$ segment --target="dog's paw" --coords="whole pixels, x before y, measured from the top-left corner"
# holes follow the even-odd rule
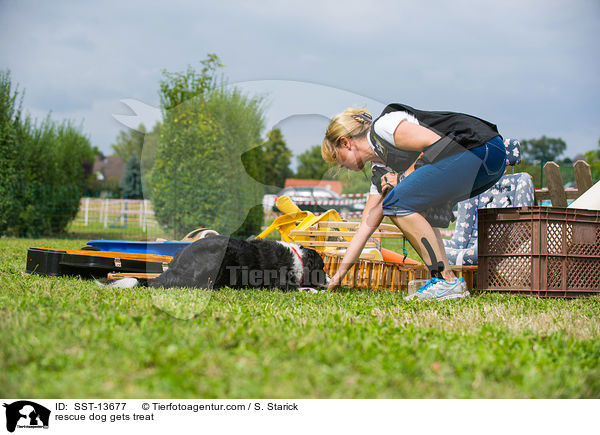
[[[110,284],[109,287],[124,288],[133,288],[137,286],[139,282],[136,278],[128,277],[130,278],[124,278],[116,281]]]
[[[299,287],[298,290],[300,292],[319,293],[325,292],[327,290],[321,289],[323,290],[319,290],[311,287]]]

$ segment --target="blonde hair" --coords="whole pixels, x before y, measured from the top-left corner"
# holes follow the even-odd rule
[[[322,141],[321,153],[324,160],[330,163],[336,161],[337,149],[340,145],[340,139],[343,137],[359,137],[365,135],[371,126],[372,122],[372,116],[363,108],[358,109],[354,108],[348,108],[343,112],[333,117],[326,131],[324,140]]]

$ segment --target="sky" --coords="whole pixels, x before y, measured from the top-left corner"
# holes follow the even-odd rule
[[[135,113],[123,99],[146,109],[139,118],[154,123],[159,105],[158,87],[162,71],[182,71],[189,65],[199,69],[208,53],[216,53],[225,65],[223,72],[230,85],[266,99],[266,129],[279,127],[295,155],[321,142],[328,118],[350,106],[364,106],[376,115],[388,102],[400,102],[423,110],[449,110],[472,114],[496,123],[503,136],[524,139],[551,136],[565,139],[568,158],[598,147],[600,136],[600,0],[404,1],[237,1],[154,2],[148,1],[57,1],[0,0],[0,70],[10,69],[13,82],[25,91],[24,108],[38,120],[51,112],[54,120],[70,119],[79,124],[97,148],[111,155],[111,144],[128,123],[124,117]]]

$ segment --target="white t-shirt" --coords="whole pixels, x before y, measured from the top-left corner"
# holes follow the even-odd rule
[[[418,120],[411,114],[405,111],[395,111],[387,114],[378,119],[371,127],[375,129],[375,133],[388,142],[394,144],[394,133],[400,122],[405,121],[410,122],[415,124],[419,124]],[[379,194],[377,187],[373,184],[371,184],[369,194]],[[378,166],[383,167],[389,170],[393,170],[381,163],[376,162],[372,162],[372,168]],[[370,135],[367,134],[368,142],[372,149],[375,149],[373,144],[371,142]]]

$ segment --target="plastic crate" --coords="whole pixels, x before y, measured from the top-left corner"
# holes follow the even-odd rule
[[[521,293],[543,297],[576,297],[600,294],[600,211],[535,206],[529,207],[478,210],[478,291]]]

